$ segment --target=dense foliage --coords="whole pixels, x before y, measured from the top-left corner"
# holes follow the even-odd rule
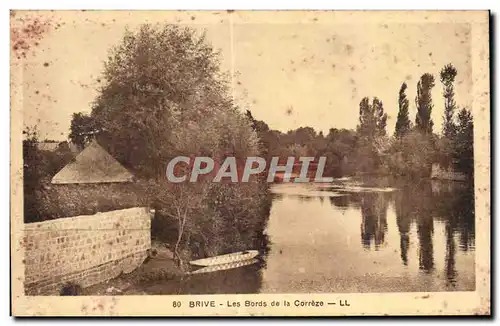
[[[194,30],[170,25],[158,26],[144,25],[137,31],[127,31],[121,44],[111,49],[108,59],[105,63],[101,88],[89,117],[77,113],[73,118],[71,129],[72,138],[82,143],[93,137],[124,165],[135,173],[138,178],[149,181],[148,198],[157,209],[156,219],[170,219],[176,227],[177,234],[173,237],[160,230],[153,230],[166,241],[174,243],[176,256],[181,262],[195,255],[219,254],[230,248],[240,247],[245,250],[255,245],[254,232],[262,231],[264,215],[260,211],[266,208],[267,187],[256,180],[245,185],[209,185],[204,182],[177,185],[165,182],[166,164],[175,156],[210,156],[219,164],[229,155],[239,159],[260,155],[257,136],[246,116],[235,107],[228,91],[226,76],[219,70],[220,62],[218,53],[214,51],[203,35],[198,35]],[[170,224],[155,220],[155,225]],[[202,248],[195,243],[203,244]]]
[[[387,136],[386,125],[387,119],[382,102],[375,96],[372,101],[367,97],[361,100],[359,106],[359,121],[356,131],[331,129],[326,136],[310,127],[303,127],[283,133],[272,129],[263,121],[256,120],[248,110],[247,115],[259,136],[261,149],[269,156],[327,156],[327,166],[325,170],[326,175],[337,177],[358,174],[387,174],[411,177],[429,177],[432,163],[438,163],[444,168],[452,168],[472,178],[473,172],[473,120],[470,110],[463,108],[458,115],[453,114],[456,108],[453,83],[458,72],[453,65],[447,64],[441,72],[445,105],[443,131],[441,135],[433,133],[433,122],[431,118],[433,103],[431,92],[435,84],[433,75],[427,73],[422,75],[417,84],[417,95],[415,99],[416,114],[414,124],[410,119],[410,107],[406,92],[409,86],[405,82],[400,86],[398,101],[399,109],[393,137]]]

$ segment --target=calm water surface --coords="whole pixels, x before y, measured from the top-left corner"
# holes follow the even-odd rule
[[[272,186],[273,202],[267,227],[263,236],[267,237],[267,248],[258,248],[266,252],[261,263],[236,269],[187,277],[180,280],[174,292],[179,293],[253,293],[362,292],[437,291],[474,291],[475,285],[474,204],[472,187],[461,183],[425,181],[411,184],[389,184],[385,182],[366,182],[343,180],[328,185],[300,184],[280,184]],[[162,293],[162,285],[154,285],[145,290],[150,293]]]

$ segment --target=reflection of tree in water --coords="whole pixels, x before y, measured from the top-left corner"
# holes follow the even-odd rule
[[[432,271],[434,267],[433,238],[434,218],[444,223],[446,243],[445,268],[446,278],[450,286],[454,286],[457,274],[455,265],[457,247],[454,236],[459,236],[459,247],[463,250],[474,250],[474,232],[475,228],[474,217],[474,197],[473,188],[469,185],[461,183],[431,182],[421,181],[416,185],[404,184],[395,196],[395,202],[398,228],[400,233],[401,243],[401,257],[404,265],[408,265],[409,234],[412,221],[416,223],[419,243],[419,268],[426,272]]]
[[[426,215],[420,215],[417,221],[417,230],[419,241],[419,265],[420,269],[426,272],[431,272],[434,267],[433,236],[434,228],[432,215],[424,214]]]
[[[451,222],[446,224],[446,255],[445,259],[446,265],[446,277],[450,285],[454,287],[455,286],[457,273],[455,266],[456,247],[454,238],[453,226]]]
[[[387,215],[388,205],[391,195],[388,193],[367,192],[365,193],[350,193],[343,196],[335,196],[329,197],[330,204],[335,207],[344,209],[348,207],[356,207],[360,208],[362,214],[361,233],[361,242],[364,247],[368,249],[373,245],[376,250],[384,243],[387,230]]]
[[[475,214],[474,212],[475,208],[474,189],[473,185],[461,190],[455,205],[453,206],[458,214],[457,228],[453,231],[460,231],[460,239],[459,243],[462,250],[467,251],[475,249]]]
[[[432,189],[435,197],[435,207],[438,212],[438,216],[442,219],[445,224],[446,247],[445,268],[446,278],[449,286],[454,287],[456,283],[457,272],[456,269],[456,254],[457,248],[455,235],[458,234],[460,248],[465,251],[474,250],[475,234],[474,194],[473,186],[460,183],[448,183],[444,182],[438,183],[434,182]]]
[[[410,244],[410,239],[409,235],[411,223],[411,207],[405,204],[411,202],[410,192],[405,189],[402,191],[398,191],[395,195],[395,203],[397,224],[400,235],[401,258],[405,267],[408,263],[408,252]]]
[[[361,239],[362,245],[366,248],[370,248],[373,241],[376,251],[384,242],[385,234],[387,230],[387,215],[388,201],[384,194],[378,193],[366,193],[360,195],[360,203],[362,216],[361,233]]]
[[[344,208],[344,209],[348,207],[349,207],[350,200],[350,196],[346,195],[341,195],[343,196],[330,196],[329,199],[331,205],[335,207]]]

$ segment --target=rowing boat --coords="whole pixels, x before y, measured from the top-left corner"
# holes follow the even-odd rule
[[[250,250],[246,251],[243,251],[222,255],[206,258],[190,261],[190,264],[200,266],[212,266],[249,260],[257,256],[260,253],[256,250]]]
[[[191,272],[188,272],[189,275],[207,273],[221,271],[245,266],[257,263],[259,260],[255,258],[252,258],[252,259],[241,261],[222,264],[210,266],[207,266]]]

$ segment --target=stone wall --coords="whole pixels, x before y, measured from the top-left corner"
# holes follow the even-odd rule
[[[25,224],[24,231],[25,263],[25,291],[27,295],[44,295],[59,294],[62,285],[70,282],[78,284],[83,288],[116,277],[122,273],[130,273],[143,262],[151,245],[150,229],[151,225],[151,215],[148,209],[143,207],[138,207],[127,209],[118,210],[87,216],[79,216],[35,223]]]

